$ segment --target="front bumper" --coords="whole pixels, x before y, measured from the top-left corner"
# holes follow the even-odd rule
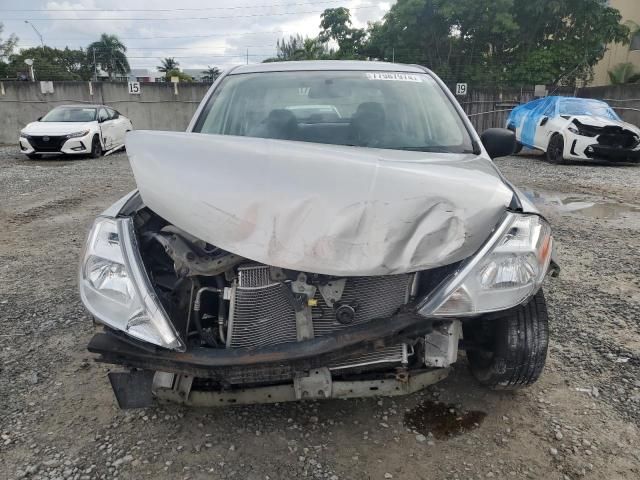
[[[640,148],[631,149],[607,146],[603,145],[595,144],[586,148],[585,153],[586,156],[591,159],[597,159],[615,162],[628,162],[635,163],[640,162]]]
[[[121,408],[141,408],[151,405],[153,398],[195,406],[217,406],[231,404],[271,403],[307,399],[347,398],[403,395],[413,393],[445,378],[449,372],[448,363],[440,360],[443,353],[453,357],[457,355],[458,336],[447,346],[434,350],[433,366],[440,367],[409,371],[404,363],[400,369],[386,369],[375,374],[368,373],[365,378],[346,377],[336,380],[328,365],[350,356],[365,354],[431,333],[438,320],[428,319],[412,313],[400,313],[391,318],[376,320],[328,335],[304,341],[279,344],[260,348],[215,349],[197,347],[182,353],[153,347],[112,331],[94,335],[88,346],[88,350],[101,356],[96,361],[121,365],[134,370],[130,372],[111,372],[109,376],[116,399]],[[233,384],[233,379],[244,375],[258,377],[259,384]],[[274,370],[286,377],[270,382],[269,372]],[[195,388],[195,379],[209,385],[213,384],[216,388]],[[446,333],[439,338],[452,338]]]
[[[640,162],[640,146],[633,148],[627,148],[615,147],[594,143],[596,139],[592,137],[580,136],[570,134],[568,140],[565,145],[565,153],[564,157],[569,160],[602,160],[612,162],[633,163]]]
[[[86,154],[91,152],[91,146],[94,134],[90,133],[82,137],[73,138],[67,139],[61,142],[57,142],[53,147],[38,147],[38,145],[42,145],[42,142],[38,142],[27,136],[20,136],[19,139],[18,145],[22,153],[27,154],[66,154],[70,155],[77,154]]]
[[[223,381],[237,369],[267,366],[276,366],[285,364],[294,371],[302,371],[326,366],[347,356],[365,354],[428,334],[432,331],[435,320],[411,313],[400,313],[391,318],[376,320],[327,335],[300,342],[292,342],[256,348],[213,349],[200,347],[181,352],[171,351],[133,340],[123,334],[112,332],[95,334],[88,346],[89,351],[100,355],[97,361],[146,370],[155,370]]]

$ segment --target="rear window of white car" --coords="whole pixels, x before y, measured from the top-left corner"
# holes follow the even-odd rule
[[[460,153],[473,151],[471,139],[460,116],[440,86],[429,74],[396,72],[331,71],[306,71],[302,72],[275,72],[231,75],[225,78],[213,94],[193,129],[201,133],[257,137],[378,148]]]

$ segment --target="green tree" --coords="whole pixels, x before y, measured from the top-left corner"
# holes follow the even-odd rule
[[[5,40],[2,39],[2,34],[4,27],[2,23],[0,23],[0,77],[4,77],[7,76],[8,69],[8,65],[6,61],[13,51],[18,40],[14,33]]]
[[[380,22],[370,25],[368,42],[363,52],[369,57],[406,63],[417,63],[428,66],[449,82],[464,81],[477,84],[506,85],[573,83],[590,78],[593,67],[604,55],[603,45],[613,42],[628,42],[629,28],[620,24],[620,13],[600,0],[398,0]]]
[[[87,50],[88,57],[93,64],[94,57],[96,65],[108,73],[109,79],[112,80],[116,74],[126,75],[131,71],[126,54],[127,48],[116,35],[110,35],[102,32],[99,40],[90,44]]]
[[[23,61],[26,59],[32,59],[36,78],[40,80],[90,80],[92,73],[92,66],[89,62],[86,52],[82,49],[74,50],[68,48],[62,49],[57,49],[46,46],[24,49],[9,57],[10,62],[8,66],[7,71],[13,76],[26,73],[28,68]]]
[[[620,63],[608,72],[609,77],[612,84],[616,85],[621,84],[632,83],[636,83],[640,82],[640,73],[636,71],[635,66],[631,63]]]
[[[351,58],[358,58],[362,56],[365,40],[367,33],[364,29],[352,28],[352,23],[349,9],[342,7],[327,9],[321,14],[321,21],[320,25],[321,31],[318,40],[323,43],[333,40],[338,44],[338,51],[334,54],[336,58],[346,59]]]
[[[206,82],[213,82],[220,76],[221,72],[220,68],[208,66],[207,69],[202,71],[203,75],[202,80]]]
[[[169,81],[171,80],[171,77],[178,77],[179,81],[182,82],[192,82],[193,78],[189,75],[181,71],[177,68],[175,68],[175,69],[167,71],[165,74],[165,78]]]
[[[332,52],[328,49],[327,45],[318,38],[303,38],[300,34],[289,36],[289,39],[278,39],[276,47],[277,51],[276,57],[269,58],[263,61],[266,63],[278,61],[289,61],[312,60],[326,59],[331,58]]]
[[[168,72],[172,70],[174,70],[178,68],[179,64],[173,57],[168,57],[161,60],[161,65],[157,67],[158,71],[166,74]]]

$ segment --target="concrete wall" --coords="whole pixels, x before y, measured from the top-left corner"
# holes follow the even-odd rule
[[[613,44],[609,44],[603,58],[594,68],[594,78],[590,85],[595,86],[605,86],[610,84],[608,72],[613,69],[616,65],[623,63],[632,63],[640,73],[640,50],[631,50],[631,45]],[[608,5],[619,10],[622,16],[622,23],[632,22],[640,26],[640,0],[610,0]]]
[[[92,94],[88,82],[53,82],[54,93],[41,94],[40,82],[0,82],[0,144],[12,144],[17,142],[18,133],[26,124],[36,120],[57,105],[73,103],[90,103],[105,104],[117,110],[132,120],[135,129],[172,130],[176,131],[185,130],[197,107],[209,88],[210,84],[192,84],[184,83],[178,84],[178,95],[174,94],[174,84],[141,83],[141,95],[129,95],[127,83],[113,83],[99,82],[91,84]]]

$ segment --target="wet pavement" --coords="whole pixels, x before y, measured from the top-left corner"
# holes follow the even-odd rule
[[[605,199],[599,200],[595,200],[591,198],[556,192],[547,192],[538,190],[522,189],[523,192],[530,201],[543,212],[551,210],[557,213],[568,215],[575,215],[601,219],[627,218],[632,216],[640,218],[640,205],[636,205],[612,201]]]

